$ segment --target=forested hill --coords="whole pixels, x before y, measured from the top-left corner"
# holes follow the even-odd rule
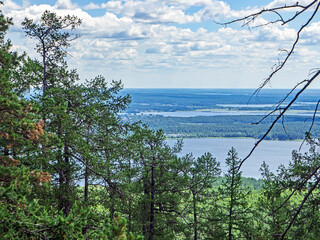
[[[160,112],[183,111],[205,109],[231,109],[252,110],[256,109],[265,110],[271,109],[276,103],[281,101],[284,95],[285,95],[291,91],[290,89],[263,89],[257,94],[253,95],[256,89],[205,89],[175,88],[161,89],[157,88],[153,89],[144,88],[129,88],[122,91],[122,95],[130,94],[132,101],[126,112],[136,113],[149,111]],[[318,89],[308,89],[293,106],[294,109],[314,110],[317,103],[320,90]],[[293,99],[294,93],[285,100],[288,102]],[[292,93],[299,91],[297,90]]]

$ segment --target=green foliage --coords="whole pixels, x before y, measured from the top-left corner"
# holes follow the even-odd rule
[[[49,239],[47,238],[59,239],[143,239],[140,237],[136,238],[131,234],[126,234],[126,220],[117,215],[110,223],[108,216],[99,214],[92,208],[78,206],[78,204],[74,204],[67,217],[60,211],[56,210],[45,202],[41,201],[33,196],[34,188],[40,188],[48,194],[51,189],[49,185],[36,175],[31,173],[28,168],[10,167],[0,166],[0,216],[2,220],[0,222],[0,235],[1,239]],[[90,226],[84,236],[83,232],[84,226]]]
[[[141,239],[141,237],[136,238],[131,233],[127,235],[126,221],[118,215],[109,222],[109,215],[98,213],[94,207],[83,205],[76,199],[76,195],[69,190],[76,187],[69,177],[75,174],[75,170],[80,168],[76,165],[70,165],[69,161],[55,163],[54,157],[63,157],[66,161],[66,147],[82,143],[80,135],[75,133],[82,128],[74,128],[74,124],[90,114],[87,104],[92,107],[93,103],[97,103],[99,107],[104,106],[109,101],[105,112],[116,112],[125,105],[126,98],[113,98],[113,92],[117,92],[120,85],[116,83],[112,89],[106,91],[100,88],[106,82],[100,77],[94,83],[96,88],[74,85],[75,73],[61,69],[60,73],[64,74],[59,88],[50,89],[50,94],[37,103],[20,99],[14,91],[20,89],[18,94],[30,88],[35,82],[28,79],[17,81],[10,77],[27,75],[39,66],[38,62],[32,60],[24,61],[24,58],[18,58],[16,53],[8,52],[10,45],[2,41],[0,52],[1,59],[0,90],[0,176],[0,225],[1,239]],[[57,199],[53,196],[56,174],[53,169],[60,171],[67,182],[61,185],[66,195],[61,194],[60,202],[73,200],[74,204],[68,206],[68,212],[59,210],[56,205]],[[55,18],[55,14],[46,14],[42,20],[46,22],[55,19],[67,23],[62,18]],[[44,112],[45,107],[52,106],[52,110],[41,117],[37,113],[36,104]],[[1,40],[10,23],[1,13],[0,20],[7,25],[1,29],[2,33]],[[95,95],[95,101],[90,103],[81,101],[90,95]],[[80,106],[72,111],[68,101],[76,104],[80,102]],[[40,121],[43,116],[52,116],[50,123],[45,123],[45,119]],[[63,123],[63,128],[55,129],[56,123]],[[50,142],[48,136],[56,135],[59,139],[54,138]],[[39,26],[32,25],[30,21],[26,20],[34,30]],[[58,32],[49,36],[54,38],[59,36]],[[54,53],[60,55],[59,49],[54,49]],[[50,76],[51,81],[59,76]],[[61,25],[50,26],[58,29]],[[91,89],[97,89],[94,94]],[[68,34],[61,34],[62,38]],[[98,96],[105,97],[98,100]],[[49,133],[45,133],[44,126]],[[59,154],[63,148],[63,155]],[[96,110],[90,110],[92,114]],[[44,161],[50,157],[50,161]],[[62,199],[67,195],[68,199]]]
[[[5,39],[5,35],[9,28],[9,26],[13,24],[11,18],[8,18],[4,16],[1,10],[0,11],[0,42],[1,50],[4,50],[9,48],[10,44],[10,42],[5,42],[4,37]],[[0,6],[3,5],[3,1],[0,1]],[[3,62],[1,57],[1,62]]]
[[[199,138],[204,137],[232,137],[243,138],[247,137],[254,138],[260,138],[270,125],[272,118],[268,119],[257,125],[252,125],[251,123],[259,121],[263,116],[213,116],[181,117],[168,117],[153,115],[150,116],[146,115],[130,115],[126,116],[130,122],[140,121],[148,126],[152,129],[162,129],[167,137]],[[311,122],[303,116],[287,116],[285,120],[286,132],[283,128],[282,123],[277,123],[267,137],[266,140],[285,140],[304,139],[305,135],[305,132],[309,130]],[[316,120],[312,131],[315,137],[320,137],[320,126]]]
[[[319,225],[318,221],[319,213],[319,167],[320,169],[319,139],[306,138],[307,141],[310,146],[309,152],[304,154],[293,150],[292,161],[290,162],[288,167],[281,167],[279,170],[279,175],[284,189],[288,189],[290,193],[290,197],[287,197],[288,201],[284,203],[284,207],[290,209],[290,213],[288,219],[290,219],[286,225],[286,229],[283,233],[283,236],[287,236],[289,238],[296,238],[317,239],[319,235]]]
[[[196,159],[191,154],[181,157],[177,155],[184,144],[180,141],[172,148],[165,143],[165,133],[161,130],[153,130],[142,124],[125,122],[119,113],[125,110],[130,102],[129,95],[120,95],[122,83],[114,81],[108,83],[102,76],[80,83],[76,70],[69,70],[64,59],[66,55],[65,48],[69,46],[70,36],[66,29],[74,29],[82,22],[75,16],[58,17],[55,13],[46,11],[38,24],[27,18],[23,23],[27,35],[37,40],[36,48],[42,58],[42,63],[10,51],[11,43],[3,39],[11,21],[0,12],[0,239],[116,239],[120,240],[161,239],[282,239],[319,239],[319,153],[317,149],[320,145],[319,141],[308,138],[311,148],[309,154],[294,152],[292,162],[287,169],[281,165],[277,174],[271,173],[266,163],[262,167],[263,180],[243,178],[238,168],[240,161],[234,148],[229,151],[226,163],[228,170],[224,177],[220,177],[220,165],[209,152]],[[261,133],[247,129],[244,133],[239,130],[250,119],[245,116],[238,117],[237,121],[224,118],[201,118],[179,119],[178,124],[173,124],[177,119],[157,117],[150,120],[159,127],[166,123],[167,131],[182,129],[177,125],[189,126],[183,130],[191,135],[195,134],[195,126],[205,122],[207,134],[223,136],[255,136]],[[27,90],[37,87],[31,101],[23,98]],[[301,120],[293,118],[291,123],[292,131]],[[277,132],[271,137],[285,139],[281,134]]]
[[[242,185],[241,171],[239,171],[239,165],[241,162],[238,157],[236,150],[233,148],[228,152],[228,156],[226,160],[226,164],[228,169],[225,175],[225,179],[219,189],[221,202],[221,207],[222,211],[221,213],[224,224],[226,238],[230,240],[239,238],[252,239],[253,234],[250,223],[252,213],[248,199],[248,197],[251,193],[250,189]]]
[[[217,235],[217,228],[219,228],[219,225],[213,223],[208,219],[212,219],[217,216],[210,212],[208,215],[208,206],[215,209],[216,205],[214,200],[217,195],[213,188],[214,184],[221,172],[220,168],[220,164],[210,153],[206,153],[200,157],[196,159],[191,155],[186,155],[183,160],[183,164],[186,170],[188,178],[187,183],[188,183],[187,187],[190,194],[190,196],[185,203],[191,206],[185,211],[188,213],[187,217],[190,222],[190,226],[193,230],[191,235],[193,235],[194,239],[198,239],[202,235]]]
[[[263,178],[264,184],[263,188],[258,197],[257,206],[258,211],[255,213],[258,219],[260,230],[256,232],[259,234],[261,239],[279,239],[287,224],[290,218],[290,210],[292,206],[281,206],[285,201],[289,195],[287,191],[282,186],[283,183],[281,179],[270,171],[268,165],[264,162],[260,169]]]
[[[185,193],[182,191],[185,187],[187,183],[185,174],[182,173],[185,167],[180,159],[175,155],[175,151],[180,150],[179,145],[172,149],[164,143],[165,138],[162,131],[153,131],[145,127],[138,127],[134,129],[131,139],[135,142],[133,159],[138,163],[138,181],[130,182],[136,186],[135,191],[137,202],[136,206],[143,209],[137,216],[137,222],[140,222],[139,226],[143,233],[146,239],[161,239],[164,237],[170,239],[174,237],[176,232],[181,232],[181,220],[179,217],[181,210],[181,202]]]
[[[64,63],[64,58],[66,57],[67,53],[65,49],[70,46],[70,42],[71,38],[70,33],[66,30],[70,29],[73,30],[81,24],[81,20],[77,17],[68,15],[64,17],[57,16],[56,13],[51,12],[47,10],[42,14],[40,21],[37,25],[33,20],[26,18],[22,23],[22,25],[25,30],[26,34],[31,38],[35,38],[39,41],[36,47],[37,51],[44,59],[43,65],[48,64],[57,67],[59,63]]]

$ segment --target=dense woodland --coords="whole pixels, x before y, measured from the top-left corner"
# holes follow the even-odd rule
[[[270,118],[257,125],[251,124],[257,122],[264,116],[243,115],[237,116],[216,116],[178,117],[166,117],[159,115],[127,115],[125,118],[132,122],[136,122],[140,121],[155,130],[162,129],[167,137],[171,137],[175,138],[179,137],[188,138],[211,137],[253,138],[257,139],[262,137],[265,131],[268,129],[274,118]],[[312,124],[312,118],[303,116],[287,116],[285,119],[285,123],[280,122],[275,125],[272,130],[265,139],[268,140],[291,140],[304,139]],[[312,135],[315,137],[320,137],[320,126],[317,121],[313,126],[312,131]]]
[[[319,142],[309,138],[310,150],[308,154],[293,153],[291,164],[286,168],[281,165],[276,175],[270,172],[266,163],[261,166],[262,180],[243,179],[238,168],[241,161],[234,148],[230,149],[226,162],[229,171],[221,173],[219,162],[208,152],[197,159],[190,154],[181,157],[177,155],[183,144],[180,140],[171,148],[165,142],[165,136],[162,130],[155,131],[140,123],[126,122],[118,114],[130,105],[130,96],[119,95],[122,88],[121,82],[108,82],[100,75],[81,83],[76,70],[69,68],[65,60],[67,48],[70,44],[70,31],[81,24],[81,20],[74,16],[59,17],[55,13],[45,12],[39,23],[27,18],[22,24],[28,37],[33,39],[41,60],[30,59],[26,53],[22,55],[11,51],[11,42],[4,38],[12,21],[0,13],[0,239],[7,239],[207,239],[319,239],[319,175],[320,161],[317,149]],[[31,97],[25,98],[30,89],[37,89]]]

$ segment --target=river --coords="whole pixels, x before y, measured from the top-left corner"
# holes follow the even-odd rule
[[[259,169],[264,160],[269,166],[272,171],[276,171],[276,170],[280,164],[287,166],[291,158],[291,154],[293,150],[298,150],[301,144],[299,141],[273,141],[263,141],[254,152],[251,157],[247,159],[242,168],[242,175],[246,177],[261,178],[261,174]],[[224,163],[228,152],[233,146],[237,150],[239,158],[242,159],[247,155],[255,144],[256,140],[252,139],[228,138],[197,138],[193,139],[184,139],[184,146],[181,155],[192,152],[196,158],[206,152],[210,152],[221,164],[222,171],[227,170]],[[305,143],[302,147],[301,152],[305,152],[309,149]],[[166,140],[171,147],[176,140]]]

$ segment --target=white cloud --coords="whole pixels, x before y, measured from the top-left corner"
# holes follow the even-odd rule
[[[91,10],[103,8],[101,6],[92,2],[91,2],[83,8],[86,10]]]
[[[220,1],[214,1],[209,4],[208,4],[202,9],[195,13],[195,16],[199,17],[202,20],[209,20],[207,19],[216,20],[222,17],[228,17],[226,16],[230,15],[231,9],[230,11],[230,6],[224,2]]]
[[[172,53],[173,49],[173,47],[168,44],[164,42],[157,42],[151,43],[152,42],[144,44],[146,48],[145,52],[148,54],[168,54]]]
[[[295,40],[296,34],[296,30],[280,26],[279,26],[276,24],[272,25],[264,26],[258,29],[258,35],[256,39],[260,41],[291,41]]]
[[[113,59],[120,60],[130,60],[136,57],[137,56],[137,52],[136,50],[131,48],[127,49],[125,49],[127,48],[123,49],[118,52],[114,52],[109,56]]]
[[[210,0],[165,0],[167,3],[176,5],[181,6],[181,5],[189,7],[192,6],[202,6],[209,5],[213,2]]]
[[[295,5],[298,1],[299,5],[307,5],[311,3],[313,1],[309,0],[274,0],[273,2],[269,3],[266,7],[266,8],[270,8],[281,7],[287,5],[287,6],[290,5]],[[296,11],[296,9],[292,9],[294,10],[290,10],[292,11]]]
[[[85,53],[81,54],[81,58],[85,60],[86,61],[94,60],[98,60],[100,61],[104,59],[105,59],[105,57],[102,53],[87,51],[88,52],[83,52]]]
[[[152,23],[177,23],[182,24],[194,22],[199,22],[202,20],[210,19],[214,19],[220,16],[228,17],[230,14],[230,8],[227,4],[222,1],[210,0],[193,0],[189,1],[183,0],[173,0],[159,1],[151,0],[143,1],[139,0],[137,1],[109,1],[100,6],[104,8],[109,11],[129,17],[138,21]],[[193,14],[187,14],[185,10],[194,6],[201,6],[202,8]]]
[[[55,3],[55,8],[60,9],[73,9],[77,8],[77,5],[72,3],[72,1],[70,0],[57,0],[56,5]]]
[[[16,31],[23,31],[22,28],[21,23],[25,18],[29,18],[34,20],[37,21],[39,20],[44,11],[49,10],[49,11],[53,11],[54,9],[52,6],[43,4],[41,5],[33,5],[28,7],[24,9],[18,9],[12,10],[6,14],[8,17],[12,17],[13,19],[14,24],[11,29],[15,30]]]
[[[92,17],[86,13],[82,13],[80,17],[84,21],[80,28],[81,32],[91,37],[113,38],[126,39],[132,39],[147,38],[147,32],[145,31],[145,27],[140,24],[135,24],[133,20],[127,17],[118,18],[115,14],[108,12],[104,16],[98,17]]]
[[[222,45],[218,42],[212,42],[212,43],[205,41],[197,41],[199,42],[192,43],[190,47],[191,50],[194,51],[206,51],[215,49],[221,46]]]
[[[4,2],[4,5],[0,8],[2,8],[4,13],[6,13],[13,10],[18,10],[22,8],[22,7],[14,2],[15,1],[9,0],[4,0],[3,4]]]
[[[119,1],[110,1],[105,4],[101,5],[109,11],[111,11],[117,14],[121,14],[123,16],[129,17],[138,21],[144,22],[159,23],[159,22],[166,23],[172,22],[179,23],[193,22],[193,17],[187,15],[180,9],[174,6],[167,5],[163,2],[159,1],[128,1],[123,3]]]
[[[11,0],[7,0],[9,4],[7,11],[8,15],[14,18],[15,24],[14,29],[16,34],[22,35],[20,23],[25,17],[37,20],[45,10],[54,11],[60,16],[75,15],[82,19],[83,24],[76,31],[83,36],[69,49],[71,54],[70,63],[74,64],[85,77],[89,75],[105,74],[114,79],[123,78],[133,79],[137,76],[151,76],[164,70],[168,74],[178,72],[195,72],[208,71],[208,69],[220,69],[221,73],[231,71],[235,67],[253,69],[272,64],[277,57],[279,44],[286,46],[296,37],[294,29],[277,25],[277,24],[254,29],[250,32],[247,28],[240,28],[222,27],[218,30],[213,30],[207,25],[212,19],[236,18],[247,14],[255,10],[254,8],[241,11],[233,11],[226,2],[213,0],[137,0],[117,1],[112,0],[102,4],[98,4],[92,1],[82,9],[75,4],[76,0],[70,1],[58,0],[56,4],[52,6],[47,4],[35,5],[28,5],[26,1],[22,8]],[[303,41],[308,45],[307,38],[320,40],[320,23],[314,23],[305,30]],[[35,44],[35,40],[27,41],[20,37],[20,41],[14,41],[15,49],[31,52]],[[105,9],[106,13],[102,16],[93,16],[84,10]],[[307,62],[309,53],[305,47],[298,55],[303,57]],[[266,19],[260,18],[254,23],[258,25],[266,23]],[[206,21],[206,25],[202,25],[202,21]],[[219,28],[216,24],[212,29]],[[187,23],[196,23],[191,26]]]
[[[101,6],[102,8],[106,8],[107,10],[112,11],[116,13],[120,13],[123,9],[124,8],[122,4],[122,1],[109,1],[106,3],[102,3]]]
[[[92,47],[101,49],[106,50],[112,49],[113,44],[109,41],[104,39],[94,39],[94,40],[90,42],[90,44]]]
[[[27,0],[23,0],[22,8],[26,8],[30,6],[30,2]]]
[[[306,36],[306,37],[311,38],[318,38],[319,40],[320,36],[320,22],[315,22],[313,23],[308,27],[304,30],[304,32]]]

